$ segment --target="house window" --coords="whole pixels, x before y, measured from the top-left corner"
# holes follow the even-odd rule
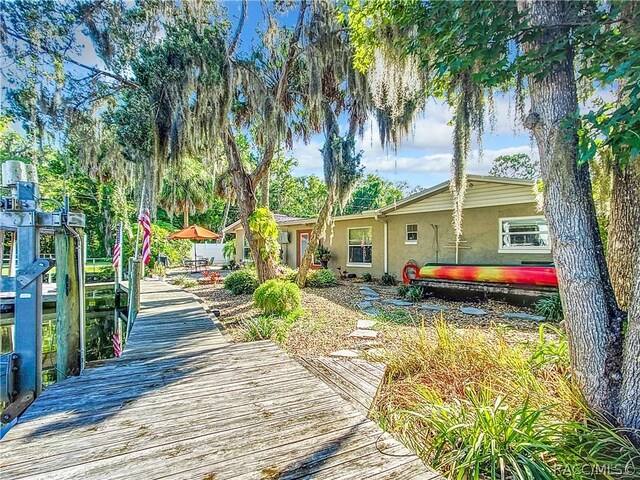
[[[243,243],[243,256],[242,260],[245,261],[252,261],[251,252],[251,250],[248,242],[245,236]]]
[[[352,228],[348,229],[348,266],[371,266],[372,262],[372,227],[364,227],[362,228]]]
[[[544,217],[536,216],[534,217],[526,217],[504,218],[499,219],[499,230],[500,236],[499,253],[550,253],[549,233],[547,221]]]
[[[405,244],[417,244],[418,242],[418,225],[416,224],[407,224],[406,229]]]

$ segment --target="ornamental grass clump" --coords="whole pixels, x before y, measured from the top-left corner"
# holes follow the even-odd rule
[[[295,283],[273,279],[265,282],[256,289],[253,295],[256,306],[266,315],[276,315],[280,316],[290,314],[299,309],[301,305],[301,298],[300,289]]]
[[[506,341],[505,332],[499,329],[460,331],[446,324],[440,316],[430,329],[425,324],[416,336],[414,330],[387,352],[388,381],[376,404],[376,418],[384,428],[393,432],[426,462],[450,478],[472,480],[497,479],[541,479],[634,478],[633,473],[640,472],[640,453],[627,438],[586,408],[578,389],[571,382],[565,338],[559,330],[544,336],[546,327],[541,327],[538,342],[511,345]]]

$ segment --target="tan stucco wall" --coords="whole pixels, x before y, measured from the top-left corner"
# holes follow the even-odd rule
[[[452,211],[433,212],[391,216],[385,217],[389,223],[389,272],[397,275],[401,274],[402,268],[409,259],[416,260],[419,265],[429,262],[455,263],[455,238],[452,222]],[[499,219],[507,217],[540,216],[536,204],[523,204],[464,209],[463,232],[459,252],[459,263],[486,264],[517,264],[523,261],[534,262],[552,262],[551,254],[509,253],[499,253]],[[406,224],[414,223],[418,225],[418,244],[405,245],[405,234]],[[438,254],[436,259],[435,232],[432,223],[438,227]]]
[[[359,276],[367,272],[378,279],[384,272],[384,224],[381,220],[388,221],[388,271],[400,278],[402,269],[408,260],[413,259],[420,265],[428,262],[455,263],[455,239],[452,223],[452,211],[439,211],[437,212],[414,213],[375,218],[341,220],[335,221],[332,243],[324,242],[332,252],[333,256],[329,266],[335,272],[339,266]],[[463,234],[459,252],[459,263],[493,264],[516,264],[523,261],[534,262],[552,262],[551,254],[507,253],[499,253],[499,219],[506,217],[539,216],[535,203],[465,209],[463,221]],[[347,265],[348,228],[372,226],[372,267],[360,267]],[[285,263],[293,268],[297,267],[297,231],[311,229],[312,225],[282,225],[279,230],[289,232],[290,243],[284,245]],[[405,244],[406,224],[418,224],[418,244]],[[236,259],[242,260],[243,231],[237,230]],[[435,233],[432,224],[438,226],[438,255],[436,256]]]

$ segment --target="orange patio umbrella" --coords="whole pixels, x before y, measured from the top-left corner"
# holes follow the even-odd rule
[[[197,225],[192,225],[182,230],[175,232],[171,234],[166,237],[168,239],[180,240],[184,239],[187,240],[217,240],[222,236],[205,228]],[[194,249],[194,262],[197,258],[197,243]]]

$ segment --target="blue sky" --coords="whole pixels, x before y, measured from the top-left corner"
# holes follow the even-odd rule
[[[383,149],[380,145],[375,120],[371,120],[365,130],[364,137],[358,141],[358,149],[363,151],[362,161],[368,174],[374,172],[391,181],[404,181],[413,186],[429,187],[449,178],[452,152],[452,139],[453,127],[449,125],[453,113],[446,104],[432,100],[427,103],[423,113],[418,115],[412,132],[402,143],[396,152]],[[501,154],[526,153],[536,158],[538,153],[532,150],[530,137],[515,121],[513,102],[507,95],[495,99],[496,124],[494,133],[489,132],[489,122],[487,118],[487,133],[483,138],[483,156],[479,158],[477,145],[468,163],[468,173],[484,174],[489,170],[493,159]],[[300,163],[293,173],[299,175],[315,174],[322,177],[322,162],[319,150],[323,142],[323,135],[318,135],[307,145],[300,141],[296,142],[291,153]],[[262,6],[260,1],[250,1],[247,17],[241,38],[241,48],[247,48],[257,36],[257,31],[262,21]],[[241,10],[241,1],[230,0],[224,2],[234,29]],[[292,23],[296,20],[297,11],[293,10],[285,17],[285,21]]]
[[[362,161],[367,173],[376,173],[391,181],[405,181],[411,186],[429,187],[449,178],[453,129],[449,124],[453,114],[446,104],[430,100],[416,120],[412,133],[404,139],[396,152],[381,148],[374,119],[370,121],[365,129],[364,137],[358,140],[357,148],[363,151]],[[506,96],[495,98],[496,123],[494,133],[489,132],[489,120],[483,140],[484,155],[479,159],[476,146],[468,164],[469,173],[483,174],[488,171],[494,158],[502,154],[525,153],[537,158],[528,134],[519,127],[514,115],[513,100]],[[293,173],[300,176],[314,174],[322,177],[323,171],[320,151],[323,141],[323,135],[317,135],[306,145],[301,141],[295,142],[291,155],[297,159],[298,164]],[[256,0],[249,0],[248,13],[242,33],[239,50],[248,49],[257,39],[259,30],[263,30],[263,3]],[[227,8],[232,31],[235,31],[242,4],[240,0],[228,0],[220,3]],[[85,48],[79,59],[90,65],[104,67],[91,48]],[[279,19],[292,24],[297,20],[297,9],[293,9]],[[77,40],[87,47],[92,43],[82,35]]]

